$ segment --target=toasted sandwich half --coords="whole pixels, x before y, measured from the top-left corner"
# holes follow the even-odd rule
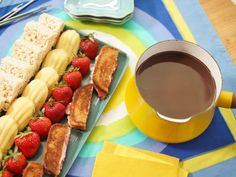
[[[70,111],[68,117],[68,123],[71,128],[79,129],[82,130],[86,130],[87,121],[90,109],[91,100],[93,91],[93,84],[90,84],[82,87],[74,93],[72,102],[70,106]]]
[[[26,168],[24,169],[22,177],[43,177],[44,172],[43,169],[43,165],[37,162],[29,162]]]
[[[48,136],[45,150],[44,159],[44,168],[47,174],[54,175],[52,176],[56,177],[60,174],[66,154],[67,147],[69,140],[71,130],[70,129],[67,125],[63,124],[55,124],[51,126]]]
[[[92,78],[94,85],[95,89],[97,92],[100,99],[105,99],[109,91],[109,89],[113,76],[113,75],[117,68],[118,64],[117,60],[119,53],[118,49],[114,48],[110,46],[103,46],[96,60],[93,73]]]

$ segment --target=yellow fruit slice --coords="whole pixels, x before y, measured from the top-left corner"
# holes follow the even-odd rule
[[[49,91],[58,83],[59,77],[59,76],[55,69],[54,69],[50,67],[44,67],[46,68],[42,68],[38,73],[35,78],[36,79],[37,79],[41,80],[45,82],[47,86]]]
[[[7,112],[7,115],[11,117],[16,121],[18,128],[19,131],[23,130],[28,124],[31,118],[35,111],[35,107],[34,104],[29,98],[25,97],[20,97],[14,101],[10,107]]]
[[[3,154],[7,152],[12,146],[14,142],[14,139],[17,134],[17,125],[14,119],[7,115],[6,115],[0,118],[0,150]]]
[[[67,52],[63,49],[55,49],[49,52],[44,60],[42,67],[51,67],[56,70],[59,75],[62,75],[64,72],[66,68],[69,63],[69,58]]]
[[[70,63],[75,54],[76,55],[79,48],[80,42],[80,37],[79,33],[78,33],[74,30],[68,30],[64,32],[63,32],[60,38],[59,39],[59,40],[56,47],[58,49],[64,49],[67,53],[69,57],[69,61]]]
[[[42,109],[41,108],[45,102],[47,98],[48,94],[48,88],[45,82],[41,80],[37,79],[33,80],[26,86],[26,87],[23,92],[22,96],[29,98],[35,105],[36,111],[40,109]]]

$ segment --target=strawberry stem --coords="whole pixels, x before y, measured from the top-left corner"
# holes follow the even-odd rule
[[[93,42],[95,41],[94,38],[94,33],[90,33],[88,39]]]
[[[67,69],[66,73],[77,71],[78,71],[78,68],[74,67],[72,65]]]
[[[95,38],[94,37],[95,33],[90,33],[87,35],[82,37],[81,39],[84,40],[88,39],[92,41],[93,43]]]
[[[44,113],[40,110],[38,112],[39,117],[44,117]]]
[[[77,54],[73,52],[72,54],[74,58],[77,57]]]
[[[85,57],[86,56],[84,52],[80,50],[79,49],[78,56],[81,57]]]
[[[52,97],[50,97],[47,103],[52,107],[55,101]]]
[[[28,126],[24,132],[19,132],[17,136],[16,135],[15,140],[17,138],[21,138],[30,134],[31,132],[32,134],[31,128]]]
[[[40,117],[44,117],[44,113],[40,110],[38,110],[34,115],[32,119],[35,120],[39,119],[37,118]]]

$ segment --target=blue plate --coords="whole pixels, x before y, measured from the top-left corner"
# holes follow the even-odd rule
[[[119,18],[123,18],[128,15],[133,13],[134,9],[134,0],[85,0],[65,0],[64,5],[66,11],[75,16],[84,16],[89,15],[87,16],[102,17],[107,17],[116,19]]]
[[[74,161],[77,157],[79,153],[91,132],[96,124],[97,121],[101,115],[112,96],[114,92],[122,78],[127,68],[128,64],[128,59],[127,55],[123,52],[119,51],[118,61],[118,65],[117,69],[114,74],[111,85],[109,89],[109,93],[105,100],[101,100],[99,99],[95,90],[93,94],[91,102],[90,112],[88,118],[87,126],[87,130],[86,131],[82,131],[73,129],[71,130],[71,134],[68,146],[66,156],[61,173],[60,172],[60,177],[65,177],[72,165]],[[35,157],[31,159],[31,161],[35,161],[42,162],[43,155],[45,144],[46,146],[46,141],[42,141],[41,144],[40,148]],[[91,73],[90,73],[85,77],[83,78],[82,85],[87,85],[85,84],[91,83]],[[99,50],[104,45],[110,45],[100,41],[99,42]],[[66,117],[65,116],[62,123],[66,123],[67,121]],[[72,28],[67,27],[66,26],[65,30],[70,29]],[[83,36],[82,32],[77,31],[79,32],[81,36]],[[94,60],[90,63],[94,65]],[[45,177],[49,175],[44,175]]]
[[[129,20],[133,17],[133,14],[129,15],[122,19],[118,19],[108,18],[100,17],[84,16],[75,16],[71,14],[68,13],[70,17],[71,17],[75,19],[77,19],[81,21],[90,21],[100,23],[108,23],[116,25],[121,25],[128,21]]]

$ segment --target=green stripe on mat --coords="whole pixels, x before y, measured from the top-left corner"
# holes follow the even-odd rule
[[[116,121],[117,122],[111,123],[111,124],[107,126],[103,125],[95,127],[92,132],[88,139],[88,142],[100,142],[106,140],[112,139],[118,137],[128,134],[130,131],[134,129],[134,126],[130,119],[128,115],[123,118]]]

